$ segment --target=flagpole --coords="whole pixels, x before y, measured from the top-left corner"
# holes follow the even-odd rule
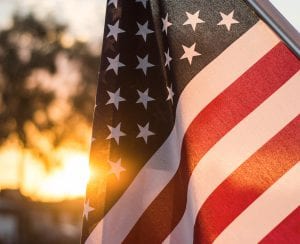
[[[295,54],[299,59],[300,55],[300,34],[286,19],[268,0],[247,0],[247,1],[257,13],[279,36],[289,47]]]

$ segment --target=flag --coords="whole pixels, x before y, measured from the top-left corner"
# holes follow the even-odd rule
[[[180,0],[108,0],[107,5],[103,46],[94,118],[90,160],[91,176],[88,186],[84,208],[82,242],[87,243],[242,243],[299,242],[300,204],[300,131],[299,120],[300,63],[297,58],[243,0]]]

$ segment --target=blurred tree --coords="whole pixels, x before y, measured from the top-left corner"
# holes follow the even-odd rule
[[[12,27],[7,30],[0,31],[0,145],[4,143],[11,135],[15,135],[20,143],[23,149],[30,150],[38,156],[48,169],[53,165],[54,160],[51,156],[51,151],[59,146],[66,138],[74,136],[71,132],[72,128],[72,120],[74,125],[80,121],[84,121],[90,124],[91,122],[95,94],[99,54],[93,54],[90,49],[87,43],[83,43],[68,36],[66,26],[59,24],[52,20],[45,22],[40,22],[33,15],[27,16],[15,16]],[[62,118],[53,115],[50,108],[61,104],[55,89],[50,89],[45,86],[43,75],[36,77],[33,75],[35,71],[44,71],[45,78],[57,75],[59,67],[59,58],[63,55],[70,62],[78,64],[76,67],[77,71],[80,75],[76,84],[76,88],[73,93],[63,98],[72,109],[65,111]],[[48,145],[48,149],[43,148],[40,141],[32,139],[34,131],[42,135],[47,135]]]

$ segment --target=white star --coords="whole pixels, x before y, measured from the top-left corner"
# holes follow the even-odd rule
[[[143,92],[142,92],[138,90],[137,90],[139,97],[139,98],[136,103],[142,103],[145,109],[147,109],[148,102],[151,101],[156,100],[154,99],[148,95],[149,91],[149,89],[147,89]]]
[[[194,43],[191,47],[187,47],[183,45],[182,47],[183,47],[185,53],[184,54],[180,59],[185,59],[186,57],[191,65],[192,61],[193,57],[201,55],[201,54],[195,51],[195,49],[196,43]]]
[[[109,32],[107,36],[108,37],[113,36],[115,40],[116,42],[118,38],[118,34],[126,32],[124,30],[119,28],[119,20],[113,25],[108,24]]]
[[[89,200],[87,200],[86,202],[85,200],[84,206],[83,215],[86,219],[87,221],[88,219],[89,212],[93,211],[95,209],[93,208],[89,205]]]
[[[186,13],[186,14],[188,18],[188,20],[182,25],[188,25],[190,24],[195,32],[196,28],[196,25],[199,23],[204,23],[204,21],[203,20],[199,18],[199,12],[201,11],[197,11],[195,14],[191,14],[187,12]]]
[[[118,70],[120,67],[124,67],[125,65],[123,63],[119,62],[120,56],[120,54],[118,54],[115,58],[111,58],[107,57],[108,60],[110,64],[109,65],[106,70],[107,71],[112,69],[113,71],[114,69],[115,74],[118,75]]]
[[[172,60],[171,56],[170,58],[170,52],[169,54],[170,50],[168,48],[168,51],[164,53],[165,55],[166,60],[165,65],[166,67],[167,65],[170,69],[170,63]]]
[[[115,93],[107,91],[108,94],[110,98],[107,102],[106,105],[110,104],[114,104],[114,105],[118,111],[119,106],[119,103],[123,101],[126,101],[126,99],[124,99],[124,98],[120,96],[120,87]]]
[[[148,0],[136,0],[136,2],[138,2],[142,3],[145,9],[146,9]]]
[[[106,139],[113,139],[115,140],[118,145],[119,143],[120,137],[127,135],[120,130],[121,124],[120,122],[115,128],[108,125],[107,125],[111,133],[110,134]]]
[[[165,31],[167,35],[167,31],[168,27],[169,27],[173,24],[169,22],[168,19],[168,13],[167,13],[165,18],[162,18],[163,26],[162,31]]]
[[[118,2],[118,0],[110,0],[108,3],[108,5],[112,4],[116,7],[114,8],[117,8]]]
[[[145,75],[147,75],[147,69],[154,66],[154,65],[148,62],[148,56],[150,55],[147,55],[143,58],[139,58],[141,57],[137,56],[139,63],[137,67],[135,68],[138,69],[142,69]]]
[[[109,172],[109,174],[114,174],[117,178],[119,181],[120,177],[120,173],[124,171],[126,171],[126,169],[125,168],[121,166],[121,160],[120,158],[117,162],[109,161],[109,162],[111,168]]]
[[[167,86],[168,94],[168,96],[166,100],[166,101],[171,100],[172,104],[173,103],[174,91],[173,93],[172,83],[169,88],[169,86]]]
[[[232,24],[236,24],[240,22],[238,21],[233,18],[234,13],[234,9],[232,12],[227,15],[221,12],[220,13],[222,17],[222,20],[216,25],[225,25],[228,31],[230,31],[231,26]]]
[[[137,22],[138,27],[139,29],[137,33],[135,34],[137,35],[141,35],[143,38],[145,42],[147,38],[148,33],[149,34],[154,32],[150,29],[148,29],[148,21],[146,21],[142,26],[141,24]]]
[[[148,138],[149,136],[154,135],[156,134],[154,133],[149,130],[149,123],[147,123],[144,127],[139,125],[138,123],[138,127],[140,131],[137,137],[138,138],[142,137],[144,140],[146,144],[148,140]]]

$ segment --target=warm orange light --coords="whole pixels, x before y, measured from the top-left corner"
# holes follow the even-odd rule
[[[90,173],[89,171],[88,152],[80,151],[76,151],[75,149],[61,148],[52,154],[57,158],[59,158],[62,165],[53,169],[49,172],[46,172],[42,164],[27,151],[23,152],[17,148],[7,147],[0,151],[0,189],[11,188],[17,188],[19,180],[18,170],[23,157],[24,171],[22,186],[22,192],[27,196],[29,196],[35,200],[48,201],[58,201],[70,198],[83,197],[85,194],[86,185],[88,181]]]
[[[85,194],[86,185],[88,181],[89,177],[88,156],[80,152],[68,150],[61,150],[60,152],[62,159],[63,163],[62,167],[55,170],[47,177],[42,181],[38,191],[37,190],[36,195],[40,197],[44,200],[58,200],[82,196]]]

